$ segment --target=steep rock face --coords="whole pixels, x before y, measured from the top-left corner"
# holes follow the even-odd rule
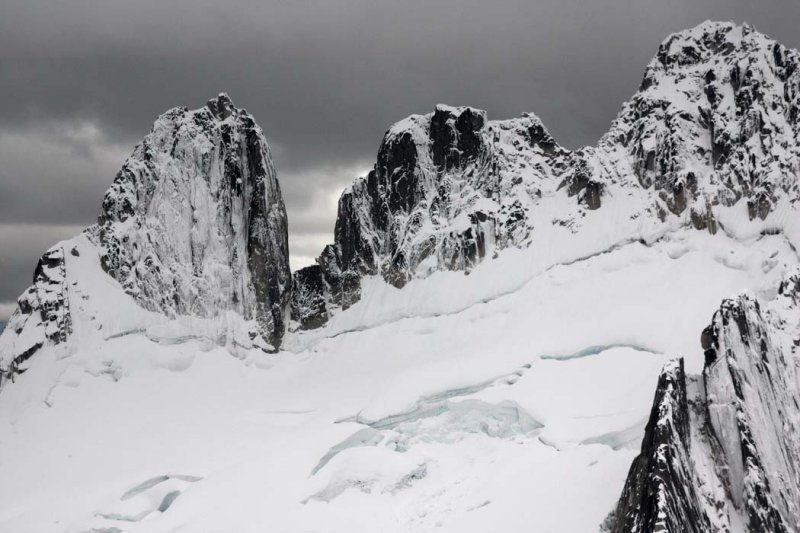
[[[710,213],[713,205],[731,206],[742,200],[746,203],[749,218],[765,219],[787,195],[795,203],[798,198],[800,111],[800,54],[763,35],[747,24],[705,22],[693,29],[673,34],[664,41],[646,69],[640,89],[625,105],[610,130],[599,143],[600,149],[610,152],[621,150],[630,160],[634,173],[643,187],[653,187],[657,194],[657,208],[662,218],[669,212],[679,215],[689,208],[694,223],[698,228],[714,227],[715,222]]]
[[[674,372],[674,364],[665,368],[656,393],[656,405],[664,406],[651,414],[641,452],[632,466],[620,502],[610,520],[610,531],[718,531],[787,532],[800,530],[800,383],[797,369],[800,363],[800,269],[796,269],[781,284],[778,297],[764,308],[753,298],[747,295],[724,301],[700,339],[707,358],[702,378],[688,380]],[[687,388],[689,392],[690,411],[685,409]],[[665,467],[658,472],[651,467],[663,463]],[[662,384],[668,381],[672,384],[666,391]]]
[[[695,481],[690,459],[690,445],[689,414],[683,360],[675,360],[665,366],[659,378],[653,405],[639,456],[635,459],[621,496],[619,507],[612,517],[613,525],[610,529],[613,533],[626,533],[634,531],[667,531],[702,532],[710,530],[708,520],[703,512],[695,488]]]
[[[151,131],[129,156],[105,196],[97,223],[76,238],[60,243],[45,253],[37,266],[32,286],[18,299],[18,307],[0,338],[0,379],[9,380],[26,369],[20,366],[42,347],[65,347],[76,325],[108,335],[124,334],[126,318],[101,305],[103,299],[138,308],[131,300],[154,315],[146,320],[131,319],[131,329],[168,317],[220,318],[222,330],[206,334],[216,342],[259,347],[269,351],[277,349],[283,337],[291,287],[286,212],[267,143],[259,126],[245,110],[236,108],[223,93],[200,109],[175,108],[158,117]],[[85,256],[79,258],[78,241]],[[240,318],[228,320],[230,312]],[[238,332],[240,322],[247,331]],[[69,272],[72,260],[76,270]]]
[[[734,505],[745,512],[750,531],[795,531],[800,529],[800,386],[797,373],[798,359],[797,347],[800,340],[800,270],[782,282],[778,302],[764,312],[755,299],[744,297],[724,302],[707,333],[712,344],[706,351],[707,360],[704,376],[710,425],[721,445],[724,459],[729,467],[727,480]]]
[[[401,287],[414,277],[445,269],[468,271],[483,259],[508,246],[527,246],[532,235],[532,227],[527,214],[543,195],[535,183],[553,176],[562,165],[555,160],[565,152],[555,142],[535,115],[504,121],[488,121],[485,112],[471,108],[439,105],[432,114],[412,116],[392,126],[383,139],[375,166],[366,177],[358,179],[341,195],[335,229],[335,242],[323,250],[317,265],[298,271],[292,308],[294,317],[306,328],[324,324],[330,308],[345,308],[358,300],[360,280],[363,275],[380,275],[389,283]]]
[[[377,274],[396,287],[439,270],[469,270],[504,247],[527,247],[558,224],[577,234],[592,224],[594,212],[609,204],[629,221],[631,239],[639,226],[650,224],[685,225],[714,233],[720,230],[720,214],[724,211],[780,232],[789,212],[795,213],[800,195],[800,55],[743,24],[707,22],[666,39],[647,68],[640,89],[626,104],[598,146],[569,151],[561,148],[534,115],[506,121],[488,121],[485,112],[467,107],[437,106],[433,114],[412,116],[392,126],[383,138],[373,170],[348,188],[340,199],[333,244],[325,248],[314,267],[297,277],[291,313],[302,329],[323,325],[334,309],[347,307],[360,298],[360,278]]]
[[[288,240],[286,212],[267,143],[252,116],[237,108],[224,93],[199,110],[176,108],[159,117],[150,133],[137,147],[123,166],[105,197],[98,221],[102,266],[146,309],[173,316],[182,314],[207,317],[232,309],[247,319],[255,318],[265,339],[274,347],[279,346],[285,327],[284,318],[291,282],[288,258]]]

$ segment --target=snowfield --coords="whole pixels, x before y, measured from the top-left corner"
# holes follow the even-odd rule
[[[252,116],[221,94],[199,109],[175,108],[161,115],[125,164],[106,195],[97,224],[45,252],[0,341],[0,533],[457,532],[698,532],[797,531],[800,502],[800,388],[796,374],[800,329],[800,181],[800,56],[746,25],[708,22],[666,38],[647,68],[640,87],[596,146],[572,151],[560,147],[534,115],[494,122],[477,108],[438,105],[431,114],[411,116],[388,130],[371,171],[341,196],[332,244],[322,250],[315,264],[290,273],[286,213],[266,139]]]
[[[83,237],[74,238],[87,265],[67,270],[86,275],[76,286],[91,294],[85,305],[114,306],[115,323],[75,331],[67,349],[42,351],[3,393],[0,412],[0,532],[200,532],[507,531],[595,532],[617,500],[633,457],[637,455],[659,371],[667,360],[683,354],[689,372],[699,372],[704,360],[698,337],[722,299],[746,288],[765,300],[774,296],[779,278],[798,258],[783,235],[734,239],[689,230],[666,234],[648,244],[636,241],[589,254],[590,242],[553,262],[531,250],[508,249],[470,273],[440,272],[398,290],[375,278],[366,283],[362,300],[321,329],[287,335],[283,351],[275,355],[227,348],[210,341],[222,326],[212,320],[183,318],[172,322],[137,308],[110,279],[92,275],[90,243]],[[104,279],[109,286],[92,286],[90,280]]]

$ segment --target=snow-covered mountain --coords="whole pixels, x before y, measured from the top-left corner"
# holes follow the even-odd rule
[[[144,310],[152,312],[150,323],[161,315],[168,317],[191,316],[217,322],[205,333],[220,343],[276,349],[283,337],[291,284],[286,213],[268,146],[252,116],[235,106],[223,93],[200,109],[175,108],[158,117],[151,131],[127,159],[104,198],[97,224],[72,240],[59,243],[44,254],[35,271],[33,285],[20,297],[17,311],[11,316],[6,333],[0,339],[0,383],[25,368],[20,366],[45,345],[72,352],[81,341],[69,342],[75,328],[102,330],[103,337],[125,331],[110,332],[128,307],[134,307],[129,318],[145,315]],[[118,309],[106,304],[116,298],[124,302]],[[130,327],[138,327],[135,317]]]
[[[709,22],[667,38],[646,70],[643,83],[596,146],[573,151],[560,147],[535,115],[494,122],[474,108],[438,105],[432,114],[409,116],[385,133],[374,169],[341,196],[334,237],[315,265],[289,275],[285,210],[266,142],[254,119],[221,94],[199,110],[173,109],[160,117],[123,167],[106,196],[97,225],[45,252],[0,341],[0,502],[0,531],[136,532],[215,531],[598,531],[795,531],[798,502],[798,380],[800,202],[800,56],[747,26]]]
[[[284,318],[291,280],[289,268],[286,212],[267,143],[251,115],[235,107],[227,95],[221,94],[199,110],[174,109],[159,117],[150,133],[136,148],[119,173],[104,199],[96,230],[102,268],[145,308],[167,314],[209,317],[231,310],[259,324],[253,332],[277,348],[285,330]]]
[[[549,238],[541,233],[592,233],[604,216],[592,212],[612,209],[628,230],[661,224],[690,226],[711,232],[736,230],[724,219],[730,211],[742,212],[764,230],[779,231],[797,213],[800,119],[800,55],[747,26],[709,22],[666,39],[647,68],[640,89],[624,106],[608,133],[594,146],[571,152],[560,147],[535,115],[504,121],[488,121],[485,112],[471,108],[438,106],[432,114],[410,117],[392,126],[383,139],[374,169],[341,196],[333,244],[325,248],[315,265],[296,273],[292,311],[303,328],[315,327],[325,322],[333,310],[350,306],[359,296],[359,278],[377,274],[396,287],[441,269],[470,271],[479,261],[508,246],[524,247]]]

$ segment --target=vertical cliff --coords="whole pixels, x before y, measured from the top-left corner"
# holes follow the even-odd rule
[[[169,316],[184,314],[206,317],[230,310],[258,321],[261,333],[272,346],[279,346],[285,327],[284,316],[291,286],[286,213],[269,148],[260,128],[246,111],[235,107],[226,95],[222,94],[199,110],[176,108],[162,115],[123,166],[105,197],[98,221],[102,265],[142,306]]]
[[[284,335],[291,287],[286,211],[268,146],[260,127],[246,110],[235,107],[228,96],[223,93],[200,109],[174,108],[157,118],[150,133],[136,146],[105,195],[97,224],[87,229],[80,238],[81,246],[65,240],[43,255],[34,274],[33,285],[19,298],[17,309],[0,338],[0,371],[6,380],[24,369],[19,366],[42,347],[65,345],[73,333],[73,322],[93,322],[95,329],[102,328],[102,319],[110,323],[124,322],[123,316],[95,316],[87,310],[121,289],[141,307],[170,319],[182,316],[213,318],[232,313],[256,325],[248,329],[249,341],[267,350],[277,350]],[[82,247],[81,272],[71,272],[68,259],[77,261]],[[119,284],[103,281],[104,272]],[[95,258],[100,268],[92,269]]]
[[[701,337],[706,359],[702,377],[687,380],[677,363],[669,364],[662,373],[640,454],[632,465],[618,506],[610,518],[610,530],[615,532],[710,531],[787,532],[800,530],[800,382],[797,369],[800,364],[800,270],[796,270],[781,283],[777,298],[764,309],[752,296],[744,295],[724,301]]]

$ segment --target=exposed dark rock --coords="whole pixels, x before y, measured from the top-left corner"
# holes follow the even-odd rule
[[[119,173],[104,199],[98,222],[99,243],[102,248],[101,264],[106,272],[120,282],[125,290],[147,309],[167,314],[209,317],[231,310],[258,322],[258,332],[273,349],[279,346],[285,330],[285,316],[291,288],[286,213],[268,146],[260,129],[251,115],[235,107],[227,95],[221,94],[199,110],[176,108],[159,117],[150,133],[136,148]]]
[[[690,218],[693,226],[699,230],[706,230],[712,235],[717,233],[718,229],[718,224],[710,205],[706,205],[706,208],[704,212],[700,212],[693,207],[690,211]]]
[[[293,284],[294,284],[291,309],[292,315],[300,324],[301,329],[312,329],[323,326],[328,320],[327,305],[324,296],[326,289],[323,271],[319,265],[314,265],[300,270],[294,275]]]
[[[695,488],[690,448],[691,444],[686,386],[683,359],[667,364],[660,375],[640,454],[633,462],[617,508],[610,518],[608,526],[612,533],[680,531],[690,533],[702,533],[710,530],[710,526]]]
[[[758,192],[753,198],[747,200],[748,213],[750,220],[754,220],[757,217],[764,221],[769,213],[772,206],[766,194],[762,192]]]
[[[567,186],[567,194],[570,196],[577,196],[580,203],[590,210],[595,210],[601,208],[601,198],[604,186],[601,182],[592,179],[592,171],[588,162],[580,152],[576,152],[576,156],[571,163],[572,170],[568,175],[564,182]]]
[[[13,352],[2,354],[8,363],[0,368],[0,388],[5,380],[13,380],[15,374],[21,373],[25,370],[21,365],[45,345],[59,345],[65,343],[72,331],[72,321],[70,307],[69,293],[66,283],[64,249],[58,245],[44,253],[36,267],[33,278],[33,284],[19,297],[17,309],[10,319],[6,327],[8,335],[17,335],[27,329],[23,341],[0,346]]]
[[[512,169],[522,165],[533,167],[540,160],[555,158],[564,153],[537,118],[531,114],[511,121],[488,122],[485,112],[471,108],[439,105],[430,115],[410,117],[392,127],[386,134],[380,147],[375,166],[366,177],[357,179],[340,197],[333,244],[326,248],[310,272],[299,271],[291,316],[304,328],[324,323],[332,310],[351,305],[360,298],[360,281],[363,276],[378,275],[394,286],[401,287],[423,272],[440,269],[469,271],[498,248],[524,245],[530,235],[525,198],[516,198],[514,189],[521,189],[522,178]],[[589,187],[585,202],[594,206],[599,200],[599,189]],[[477,198],[491,199],[494,209],[482,209],[476,206]],[[530,199],[541,199],[541,192],[531,187]],[[451,226],[456,217],[467,222],[464,226]],[[515,160],[506,159],[505,150],[513,150]],[[313,291],[324,291],[317,298],[310,297]]]
[[[764,310],[755,298],[746,295],[723,301],[712,322],[702,333],[700,343],[706,355],[702,379],[692,381],[698,391],[693,401],[694,415],[687,409],[686,388],[689,382],[677,365],[671,364],[663,372],[657,388],[654,408],[647,426],[641,454],[633,463],[618,505],[605,526],[614,532],[731,531],[731,524],[741,523],[752,533],[797,531],[800,526],[800,393],[798,389],[798,345],[795,341],[800,333],[800,269],[795,269],[781,282],[778,297]],[[697,459],[713,468],[697,468]]]

